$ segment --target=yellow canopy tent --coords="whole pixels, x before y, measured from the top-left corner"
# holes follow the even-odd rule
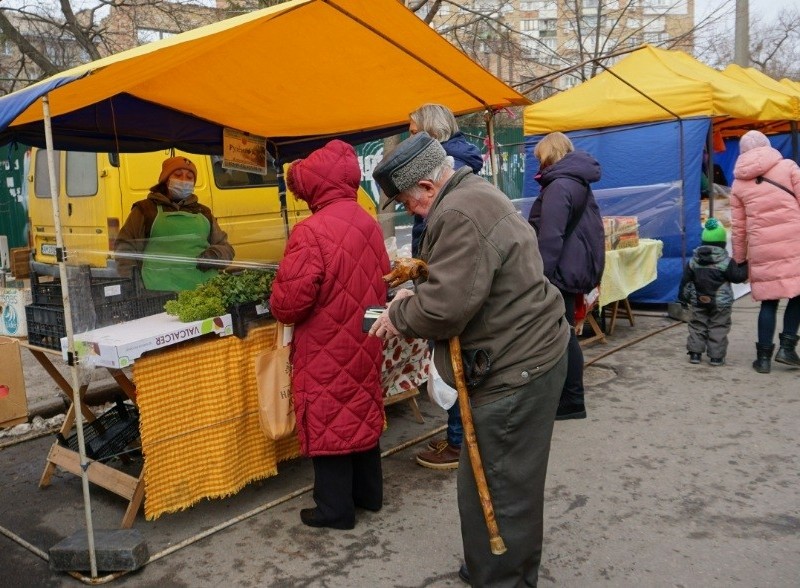
[[[196,153],[218,153],[222,126],[240,130],[290,144],[301,138],[354,135],[405,126],[410,112],[424,102],[443,102],[457,114],[531,103],[451,45],[396,0],[297,0],[216,23],[71,69],[14,94],[0,98],[0,141],[43,145],[42,96],[49,95],[55,149],[150,151],[172,146]]]
[[[800,108],[795,98],[786,93],[776,93],[749,81],[735,79],[709,67],[680,51],[669,51],[649,46],[644,46],[623,59],[603,73],[567,91],[525,108],[524,117],[525,135],[535,135],[555,131],[566,131],[704,116],[715,118],[714,124],[727,127],[771,121],[800,120]]]

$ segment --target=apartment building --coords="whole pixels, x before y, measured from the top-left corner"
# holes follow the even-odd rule
[[[645,43],[663,47],[678,48],[691,53],[693,48],[694,0],[463,0],[458,7],[443,2],[431,25],[502,79],[512,84],[534,83],[565,69],[584,64],[568,73],[551,79],[550,91],[568,88],[594,75],[598,70],[591,58],[622,52]],[[614,62],[614,57],[603,61],[607,66]],[[423,19],[427,16],[424,7],[420,14]]]

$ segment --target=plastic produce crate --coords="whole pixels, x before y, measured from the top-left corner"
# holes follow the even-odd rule
[[[136,288],[132,279],[120,278],[94,278],[88,285],[93,303],[97,305],[126,300],[136,297]],[[61,280],[41,281],[34,272],[31,276],[31,284],[33,303],[39,305],[48,305],[59,306],[63,305]]]
[[[118,398],[114,407],[105,412],[94,421],[84,425],[84,441],[87,457],[97,461],[104,461],[123,454],[128,446],[139,438],[139,414],[136,406],[124,402]],[[63,446],[78,452],[77,430],[65,439],[61,434],[57,435],[59,443]]]
[[[266,303],[262,302],[252,302],[234,305],[228,309],[232,319],[232,328],[234,336],[241,338],[245,338],[250,328],[264,323],[272,316]]]

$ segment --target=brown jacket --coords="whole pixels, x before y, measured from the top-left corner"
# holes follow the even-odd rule
[[[203,258],[231,261],[234,256],[234,249],[228,242],[227,235],[220,227],[210,209],[206,206],[198,202],[197,196],[193,194],[183,201],[173,201],[168,197],[158,192],[151,192],[146,199],[135,202],[116,240],[115,253],[123,253],[140,254],[144,251],[154,221],[158,213],[158,205],[161,205],[163,210],[168,212],[181,211],[204,215],[209,220],[211,228],[208,238],[209,246],[201,256]],[[126,276],[134,265],[140,265],[135,258],[118,257],[117,262],[120,273]]]
[[[449,358],[448,339],[459,335],[462,350],[485,349],[491,360],[490,374],[482,383],[469,391],[476,405],[508,394],[549,370],[564,354],[569,338],[569,327],[564,318],[565,309],[560,292],[545,277],[534,230],[516,210],[506,196],[485,180],[462,167],[442,189],[429,214],[419,256],[428,262],[429,279],[417,285],[416,295],[394,302],[390,308],[390,319],[403,335],[436,340],[436,366],[446,383],[454,385],[453,369]]]

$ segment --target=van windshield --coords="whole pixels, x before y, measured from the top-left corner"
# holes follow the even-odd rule
[[[263,174],[226,169],[222,167],[222,158],[217,156],[212,156],[212,166],[215,185],[219,188],[224,189],[229,189],[253,187],[277,186],[277,172],[274,158],[268,155],[267,174]]]

